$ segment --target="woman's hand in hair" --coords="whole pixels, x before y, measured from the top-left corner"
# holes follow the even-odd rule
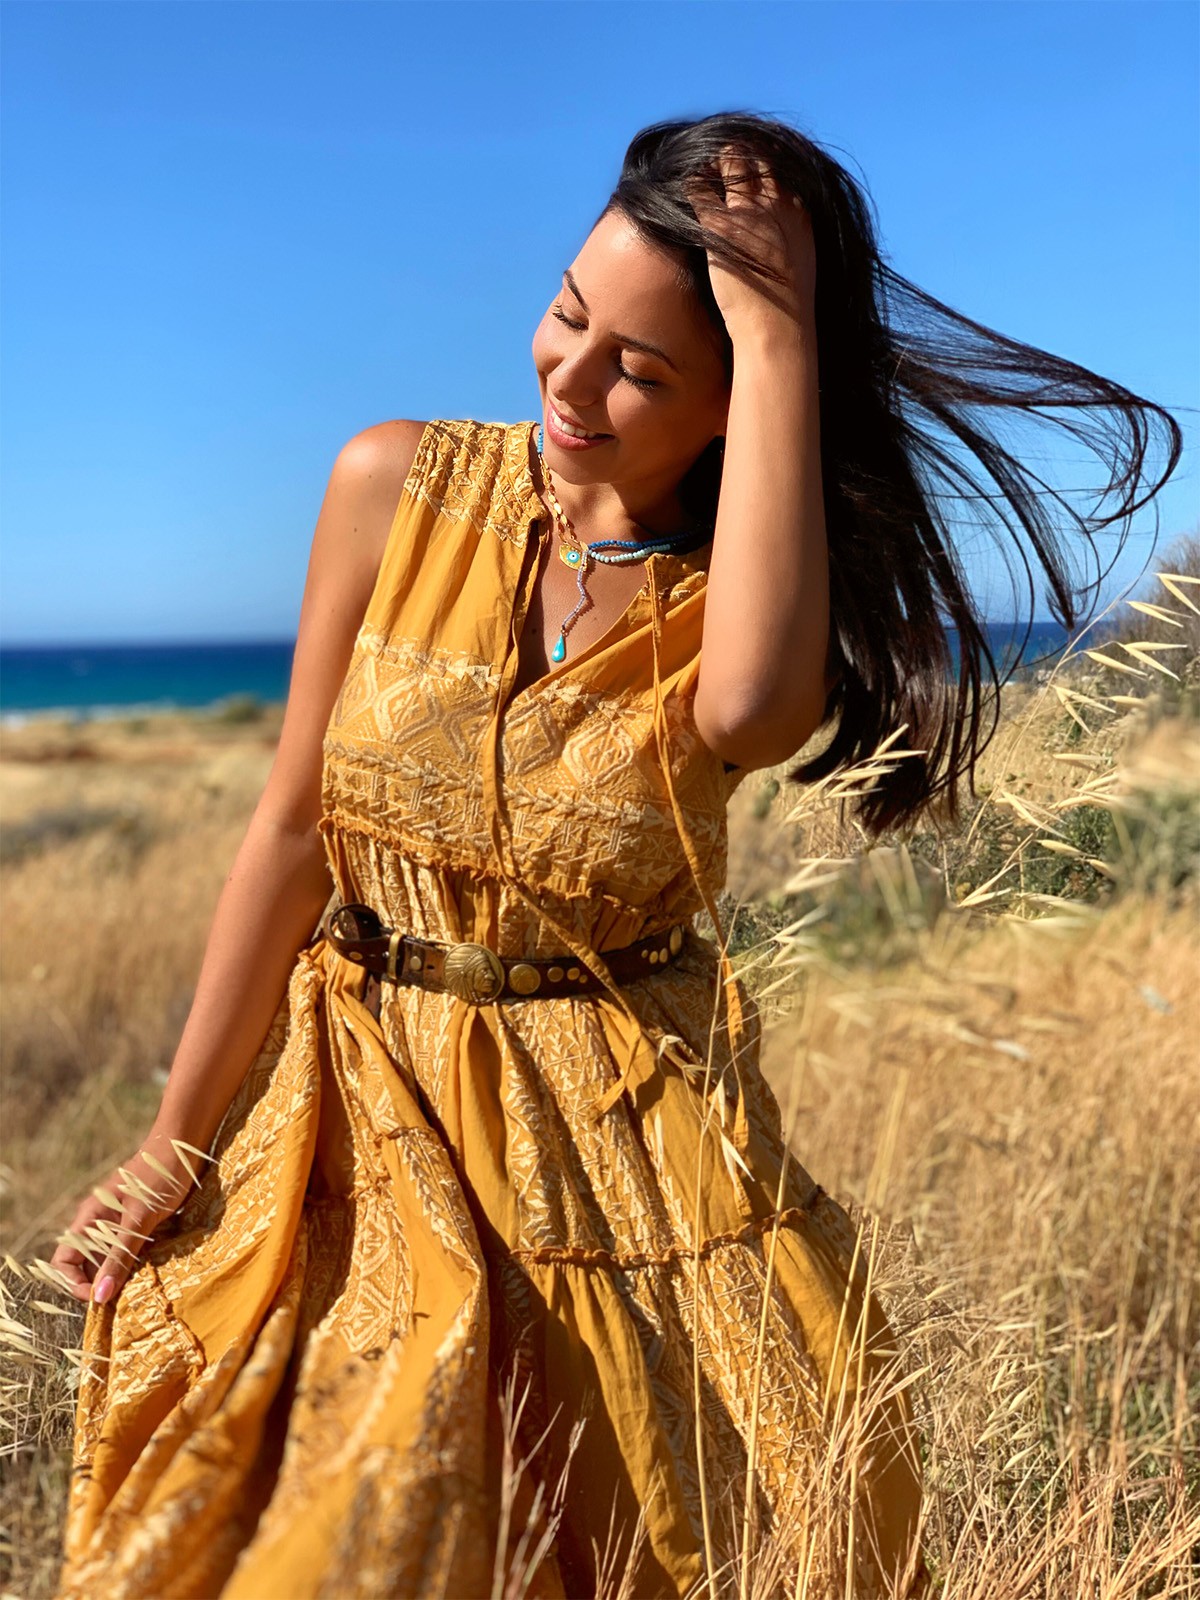
[[[808,210],[798,196],[782,193],[764,158],[743,156],[726,146],[709,178],[693,178],[687,185],[688,199],[702,226],[725,237],[750,256],[759,270],[752,279],[727,266],[711,250],[707,253],[713,293],[735,346],[739,335],[809,330],[813,316],[816,268],[813,232]]]

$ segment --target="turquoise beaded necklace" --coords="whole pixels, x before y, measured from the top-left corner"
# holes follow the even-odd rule
[[[610,564],[633,564],[654,553],[683,554],[700,547],[712,537],[712,528],[703,527],[686,529],[674,535],[650,537],[644,540],[602,539],[581,545],[554,492],[542,452],[544,433],[543,426],[539,423],[537,446],[539,466],[560,536],[559,558],[576,572],[580,600],[560,625],[559,636],[551,652],[551,660],[557,664],[565,660],[567,631],[590,601],[585,586],[589,560]]]

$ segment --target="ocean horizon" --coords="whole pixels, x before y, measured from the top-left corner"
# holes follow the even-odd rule
[[[207,710],[236,698],[254,699],[266,706],[286,701],[295,643],[287,640],[22,644],[0,646],[0,718],[10,725],[33,716],[62,716],[82,720],[160,712]]]
[[[232,699],[250,699],[269,707],[286,702],[295,643],[291,640],[158,642],[44,643],[0,646],[0,719],[11,725],[35,716],[59,716],[80,720],[175,711],[198,711],[218,708]],[[1031,670],[1059,655],[1069,641],[1067,631],[1053,621],[1034,622],[1024,649],[1018,650],[1025,625],[993,620],[985,625],[989,643],[1003,672]]]

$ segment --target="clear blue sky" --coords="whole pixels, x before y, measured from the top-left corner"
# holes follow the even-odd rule
[[[1198,17],[1192,3],[974,3],[446,3],[20,3],[3,5],[3,632],[8,641],[292,637],[314,523],[335,453],[360,428],[390,417],[534,418],[539,405],[528,345],[542,311],[615,180],[626,143],[639,126],[664,117],[743,107],[787,118],[831,149],[869,186],[890,265],[977,320],[1076,360],[1176,409],[1200,403]],[[1179,410],[1190,444],[1185,464],[1158,502],[1164,538],[1197,525],[1196,418]],[[1146,557],[1141,536],[1120,570],[1130,579]]]

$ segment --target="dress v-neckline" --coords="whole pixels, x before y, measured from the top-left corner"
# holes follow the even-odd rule
[[[520,438],[523,448],[516,462],[516,486],[524,506],[525,532],[515,583],[506,586],[504,650],[496,664],[501,677],[515,655],[519,672],[521,644],[541,563],[537,526],[550,515],[536,486],[532,464],[534,436],[538,423],[527,423]],[[575,653],[518,689],[510,689],[500,711],[505,718],[527,699],[537,698],[545,690],[610,646],[650,597],[650,586],[662,572],[678,571],[677,583],[695,575],[707,582],[707,569],[691,566],[683,557],[654,551],[646,559],[644,581],[621,613],[605,631]]]
[[[601,634],[559,663],[550,662],[547,670],[525,684],[510,690],[504,706],[506,713],[526,699],[538,697],[542,691],[586,662],[619,637],[649,596],[649,586],[653,576],[648,563],[656,559],[653,555],[648,558],[646,577],[624,609]],[[532,551],[532,573],[526,572],[526,560],[522,561],[515,592],[510,592],[507,634],[508,656],[516,658],[516,671],[520,672],[521,646],[526,630],[538,573],[541,564],[535,521],[529,524],[527,544]]]

